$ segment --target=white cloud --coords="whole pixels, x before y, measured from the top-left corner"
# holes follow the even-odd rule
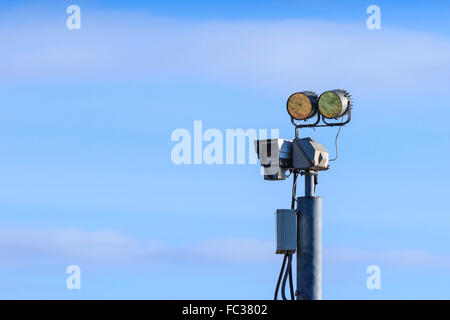
[[[141,243],[121,233],[111,230],[87,231],[75,229],[54,229],[32,228],[2,227],[0,230],[0,260],[4,263],[12,263],[24,260],[29,260],[34,261],[44,259],[70,259],[76,262],[111,263],[133,263],[151,260],[158,256],[161,252],[165,250],[164,246],[157,242]]]
[[[175,22],[138,14],[118,15],[113,13],[109,16],[91,12],[89,22],[79,31],[70,31],[50,25],[44,21],[33,21],[33,25],[21,25],[10,23],[0,31],[1,46],[8,49],[0,52],[1,81],[86,81],[94,79],[134,79],[147,78],[158,79],[165,78],[176,79],[181,76],[191,76],[251,86],[298,88],[302,87],[325,88],[337,86],[357,88],[364,90],[393,90],[401,89],[414,90],[425,89],[446,90],[450,71],[450,39],[430,34],[385,28],[375,32],[367,30],[364,25],[295,20],[265,21],[239,21]]]
[[[271,264],[280,262],[280,256],[275,255],[273,241],[259,239],[237,238],[214,239],[197,243],[183,244],[165,244],[154,241],[147,242],[138,240],[119,232],[112,230],[86,231],[75,229],[49,229],[35,228],[1,227],[0,232],[0,263],[5,264],[24,263],[37,263],[43,260],[68,261],[72,263],[115,264],[136,266],[143,265],[149,265],[194,263],[195,264],[224,264],[231,265],[254,264]],[[324,253],[324,263],[330,265],[347,264],[376,264],[382,266],[388,266],[410,268],[450,268],[450,256],[445,254],[436,254],[425,251],[415,250],[392,250],[382,251],[364,250],[352,248],[325,248]]]
[[[139,265],[169,263],[176,261],[183,262],[212,263],[227,263],[236,264],[273,262],[273,242],[263,240],[230,238],[197,243],[177,245],[169,245],[154,241],[146,242],[138,240],[119,232],[111,230],[86,231],[68,228],[36,228],[0,227],[0,263],[13,263],[26,261],[35,262],[46,260],[62,260],[77,263]]]

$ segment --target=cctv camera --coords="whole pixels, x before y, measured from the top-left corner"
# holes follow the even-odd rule
[[[292,167],[292,141],[281,139],[266,139],[264,140],[255,140],[254,143],[259,160],[264,169],[264,180],[286,180],[286,171]]]

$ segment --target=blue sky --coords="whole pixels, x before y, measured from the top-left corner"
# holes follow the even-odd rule
[[[329,299],[450,298],[449,212],[446,206],[450,187],[446,161],[450,156],[449,106],[450,48],[449,4],[443,1],[430,4],[412,1],[340,1],[228,1],[223,3],[208,1],[128,1],[124,4],[117,1],[4,1],[0,9],[0,101],[3,111],[0,117],[1,148],[0,167],[0,264],[1,298],[90,298],[159,299],[188,298],[271,299],[281,259],[274,254],[274,210],[289,206],[290,181],[266,182],[259,174],[259,165],[173,165],[170,155],[175,143],[169,137],[178,127],[192,131],[194,120],[201,120],[205,129],[279,129],[281,137],[292,138],[293,130],[285,110],[285,100],[294,91],[311,89],[318,92],[342,87],[350,90],[356,102],[352,122],[340,132],[339,160],[320,176],[317,194],[323,197],[324,276],[323,297]],[[336,129],[304,130],[302,135],[315,137],[333,154]],[[67,290],[65,268],[72,263],[81,266],[82,290]],[[366,267],[379,264],[382,272],[382,290],[374,291],[366,289]],[[67,5],[76,4],[81,7],[82,29],[69,31],[65,26]],[[371,4],[380,5],[382,30],[366,29],[366,8]]]

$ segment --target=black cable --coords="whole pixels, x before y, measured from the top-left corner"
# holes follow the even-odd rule
[[[283,300],[287,300],[285,293],[286,282],[289,275],[292,271],[291,265],[292,261],[292,254],[288,254],[286,255],[288,258],[288,263],[286,267],[286,270],[284,274],[282,286],[281,292]]]
[[[274,296],[274,300],[277,300],[278,298],[278,293],[282,277],[283,277],[283,275],[288,255],[286,254],[285,254],[282,265],[278,279]]]
[[[289,276],[289,283],[291,299],[294,300],[294,296],[292,270],[292,253],[288,254],[285,254],[280,272],[278,279],[274,296],[274,300],[278,300],[278,294],[280,287],[281,281],[283,278],[282,288],[281,293],[283,300],[287,300],[285,294],[285,288],[287,279]],[[295,209],[296,195],[296,186],[298,175],[298,171],[294,169],[293,185],[292,190],[291,209]],[[286,265],[286,261],[288,261],[287,267]]]
[[[291,209],[295,209],[296,193],[296,189],[298,173],[295,169],[294,174],[293,181],[292,194],[291,205]]]
[[[291,300],[295,300],[294,288],[293,283],[292,266],[292,254],[290,254],[291,261],[290,265],[289,274],[289,284],[290,290]]]
[[[291,300],[294,300],[294,289],[293,285],[292,266],[292,254],[293,253],[289,254],[289,259],[290,261],[288,265],[289,285],[290,290]],[[295,209],[296,197],[296,189],[297,185],[298,171],[294,170],[293,184],[292,193],[291,209]]]

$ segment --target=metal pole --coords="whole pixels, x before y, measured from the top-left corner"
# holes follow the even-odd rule
[[[322,277],[322,224],[321,218],[322,206],[322,198],[314,196],[315,183],[314,176],[315,175],[308,171],[305,174],[305,197],[298,197],[297,200],[297,265],[297,300],[320,300],[322,297],[321,289]]]
[[[310,171],[306,171],[305,174],[305,197],[314,197],[315,195],[315,181],[314,173],[313,175]]]

